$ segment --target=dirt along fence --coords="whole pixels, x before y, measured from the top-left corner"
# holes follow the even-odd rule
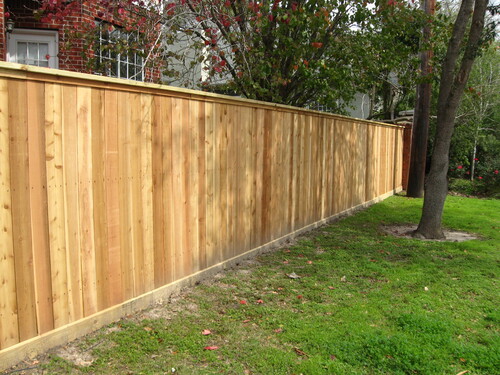
[[[403,128],[284,106],[181,89],[5,63],[0,63],[0,368],[77,337],[167,296],[175,289],[223,268],[232,262],[268,248],[351,210],[375,202],[400,190],[402,178]]]

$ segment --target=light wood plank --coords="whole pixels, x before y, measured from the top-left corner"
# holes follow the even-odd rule
[[[77,103],[76,86],[62,86],[62,95],[65,104],[62,108],[62,137],[64,195],[64,211],[65,221],[67,270],[69,321],[75,321],[80,319],[84,316],[83,311],[83,296],[81,267],[80,230],[79,197],[78,160],[78,130],[77,113],[75,110]]]
[[[176,248],[175,250],[176,229],[174,223],[177,217],[174,208],[174,201],[178,198],[174,195],[173,184],[173,162],[174,158],[172,141],[173,137],[172,130],[172,119],[173,113],[172,106],[172,102],[170,98],[162,98],[161,109],[162,140],[164,157],[163,158],[163,170],[162,175],[164,212],[163,212],[164,250],[164,264],[165,284],[175,280],[174,275]]]
[[[142,206],[143,239],[144,285],[143,293],[154,289],[154,231],[153,222],[154,218],[153,213],[153,190],[152,141],[152,126],[153,104],[151,95],[142,95],[141,98],[142,117],[141,126],[142,131],[141,136],[142,145],[141,146],[141,168],[140,172],[141,178]]]
[[[199,234],[200,230],[199,211],[199,165],[199,158],[201,155],[199,145],[199,128],[202,114],[204,113],[200,111],[200,103],[196,101],[189,101],[183,110],[189,112],[189,116],[184,116],[184,138],[183,149],[185,160],[186,169],[185,190],[187,198],[186,213],[187,222],[186,223],[186,235],[187,241],[186,245],[189,254],[191,266],[186,272],[186,275],[200,270],[200,253]]]
[[[91,110],[90,112],[92,141],[91,148],[92,178],[92,190],[94,206],[93,220],[95,247],[95,275],[97,298],[97,311],[103,310],[111,305],[111,293],[109,276],[110,272],[109,258],[107,206],[108,207],[106,192],[106,141],[105,108],[105,90],[99,89],[94,89],[91,93]]]
[[[48,230],[47,183],[45,163],[46,156],[45,151],[44,84],[27,81],[27,101],[24,105],[29,109],[27,114],[28,126],[28,146],[29,168],[30,200],[32,241],[32,247],[35,277],[36,309],[38,333],[44,333],[54,328],[54,317],[52,299],[52,279],[51,274],[49,234]]]
[[[15,344],[19,342],[19,334],[16,291],[16,278],[14,252],[14,241],[13,222],[12,199],[11,168],[9,118],[9,94],[7,80],[0,80],[0,226],[0,327],[0,350]]]
[[[68,298],[68,289],[66,235],[66,224],[64,193],[64,172],[62,130],[62,94],[60,85],[48,84],[45,88],[45,118],[46,162],[49,227],[50,253],[50,262],[52,273],[52,299],[54,314],[54,328],[60,327],[68,323],[70,318]]]
[[[185,268],[190,268],[190,264],[186,261],[187,254],[185,250],[186,246],[186,236],[185,229],[187,197],[185,195],[184,184],[185,172],[183,156],[183,112],[183,99],[172,98],[172,103],[172,164],[172,194],[175,198],[173,201],[173,211],[175,214],[175,220],[173,220],[174,233],[173,242],[173,263],[172,267],[174,280],[185,276]]]
[[[165,160],[165,156],[168,151],[163,149],[166,147],[163,143],[163,137],[164,127],[162,123],[162,98],[153,97],[152,110],[152,157],[152,179],[153,219],[153,224],[154,268],[154,287],[158,288],[166,283],[166,255],[165,232],[166,231],[164,217],[165,216],[164,197],[163,189],[167,187],[164,184],[164,168],[163,163],[166,163],[170,160]]]
[[[118,115],[117,120],[119,125],[118,132],[119,189],[120,232],[120,248],[121,270],[122,292],[124,300],[128,300],[134,296],[134,258],[132,242],[132,232],[133,228],[132,219],[132,177],[131,169],[132,149],[131,145],[132,141],[132,130],[130,100],[130,93],[124,92],[119,92],[117,100],[118,106]]]
[[[210,103],[205,103],[205,156],[205,177],[206,201],[205,224],[205,240],[206,262],[207,266],[211,266],[217,263],[217,233],[219,229],[216,225],[216,216],[215,193],[217,176],[216,171],[216,158],[215,119],[214,104]]]
[[[205,128],[207,118],[206,105],[203,101],[198,102],[199,109],[197,127],[198,161],[197,169],[198,171],[197,179],[198,189],[197,195],[198,219],[198,258],[199,256],[198,264],[199,270],[205,269],[207,266],[207,240],[206,225],[207,205],[206,172],[206,137],[205,139],[206,132]]]
[[[104,184],[106,224],[107,244],[107,266],[108,272],[107,279],[109,294],[109,301],[110,305],[115,305],[124,301],[122,278],[122,257],[120,241],[120,192],[119,188],[120,184],[120,169],[118,137],[118,96],[116,91],[106,90],[104,96],[104,143],[102,147],[104,148],[104,172],[105,184]]]
[[[80,242],[82,274],[83,307],[84,315],[88,316],[98,311],[96,269],[95,229],[94,224],[94,215],[93,176],[92,153],[92,128],[91,97],[92,89],[84,87],[77,87],[77,105],[76,109],[77,113],[78,138],[77,149],[78,156],[79,206]]]

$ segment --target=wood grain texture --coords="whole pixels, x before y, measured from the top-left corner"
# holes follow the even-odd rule
[[[9,113],[9,95],[8,84],[5,79],[0,82],[0,350],[13,345],[19,342],[18,316],[17,312],[16,279],[14,249],[13,216],[12,205],[11,163],[10,148]]]
[[[78,154],[76,149],[78,142],[78,130],[77,113],[75,109],[77,105],[77,87],[73,86],[62,86],[62,94],[65,105],[62,106],[62,138],[64,194],[65,224],[67,259],[68,303],[70,321],[75,321],[80,319],[84,316],[83,309],[82,270],[81,265],[82,257],[80,243],[79,187],[78,172]]]
[[[45,88],[45,140],[48,210],[48,223],[50,247],[50,263],[52,282],[52,301],[54,313],[54,328],[68,324],[70,320],[68,296],[68,286],[66,236],[66,223],[64,195],[64,174],[62,128],[62,93],[60,85],[47,84]]]
[[[403,139],[402,128],[288,107],[220,96],[102,79],[93,80],[35,70],[23,71],[0,64],[0,271],[0,363],[3,350],[51,331],[55,331],[168,285],[241,256],[323,222],[329,218],[398,190],[401,184]]]
[[[84,315],[88,316],[98,311],[97,275],[96,270],[96,250],[94,216],[100,214],[99,210],[103,208],[103,202],[94,202],[93,183],[92,142],[92,89],[85,87],[79,87],[77,90],[77,123],[78,141],[75,148],[78,156],[78,185],[79,189],[78,198],[78,202],[80,242],[82,278],[83,306]]]
[[[27,101],[24,102],[27,109],[28,135],[28,144],[30,200],[30,213],[34,270],[35,277],[36,311],[38,333],[44,333],[54,328],[54,322],[52,298],[52,286],[48,218],[48,207],[46,183],[46,171],[45,162],[46,158],[45,149],[45,119],[44,102],[45,88],[43,83],[35,82],[27,82]]]

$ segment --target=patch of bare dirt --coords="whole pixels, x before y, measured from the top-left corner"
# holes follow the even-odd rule
[[[92,355],[89,350],[83,350],[74,345],[65,346],[59,347],[55,350],[55,354],[60,357],[68,361],[73,363],[77,366],[82,367],[88,367],[93,363],[95,359]]]
[[[480,239],[477,235],[465,232],[460,231],[456,231],[444,229],[443,232],[445,236],[445,239],[429,239],[413,237],[412,234],[417,229],[417,225],[411,224],[396,224],[398,225],[383,226],[383,231],[391,235],[398,237],[410,238],[415,239],[419,239],[425,241],[452,242],[462,242],[464,241]]]

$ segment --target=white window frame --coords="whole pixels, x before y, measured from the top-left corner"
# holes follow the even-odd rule
[[[113,39],[123,38],[127,41],[133,37],[133,32],[128,32],[119,27],[114,26],[104,21],[96,20],[96,31],[97,31],[95,48],[96,66],[96,74],[104,74],[108,76],[139,81],[143,82],[145,79],[145,72],[144,59],[136,52],[129,51],[123,54],[117,53],[112,50],[104,50],[100,47],[103,45],[114,44]],[[130,66],[134,67],[137,72],[131,76],[128,71]],[[115,29],[112,31],[104,31],[109,25]],[[109,66],[105,64],[115,65],[115,71]],[[123,71],[123,66],[126,66],[126,72]],[[134,61],[130,61],[132,57]],[[100,70],[104,67],[104,71]]]
[[[19,42],[48,43],[48,49],[50,57],[48,63],[49,68],[58,69],[59,66],[58,61],[58,32],[55,30],[45,30],[23,29],[14,29],[12,33],[8,33],[7,44],[7,62],[17,62],[17,43]]]

